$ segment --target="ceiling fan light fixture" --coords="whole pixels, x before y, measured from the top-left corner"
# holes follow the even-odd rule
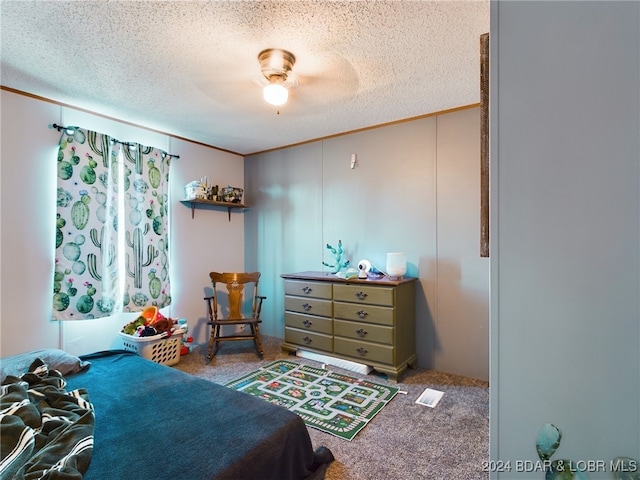
[[[269,85],[265,86],[263,90],[263,96],[265,101],[274,106],[280,106],[285,104],[288,99],[288,88],[285,84],[295,62],[295,56],[286,50],[276,49],[266,49],[259,53],[258,58],[263,76],[269,81]]]
[[[280,82],[276,81],[272,81],[269,85],[265,86],[263,90],[263,96],[265,101],[270,104],[274,106],[280,106],[286,103],[288,99],[288,91]]]
[[[296,60],[294,55],[286,50],[278,49],[267,49],[260,52],[258,56],[258,60],[260,64],[261,70],[266,79],[270,79],[273,75],[277,75],[285,79],[289,73],[291,71]]]

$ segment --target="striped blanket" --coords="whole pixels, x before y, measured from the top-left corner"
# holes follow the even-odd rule
[[[21,479],[29,480],[36,479],[76,480],[82,478],[90,463],[93,449],[94,413],[86,389],[65,392],[66,381],[60,372],[49,369],[42,360],[36,359],[26,373],[19,377],[8,376],[0,387],[0,480]]]

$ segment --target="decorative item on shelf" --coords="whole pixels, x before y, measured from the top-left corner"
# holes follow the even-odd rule
[[[185,185],[185,196],[186,200],[207,199],[207,193],[206,184],[202,180],[195,180]]]
[[[406,271],[406,257],[405,253],[401,252],[395,252],[393,253],[387,253],[386,270],[387,275],[392,279],[401,279],[405,275]]]
[[[242,188],[228,186],[222,188],[222,201],[229,203],[242,203],[243,192]]]
[[[218,199],[218,195],[219,189],[218,185],[212,185],[207,188],[207,198],[212,201],[217,201]]]
[[[335,259],[334,264],[330,264],[323,261],[323,265],[335,269],[332,273],[336,274],[344,268],[348,267],[351,261],[343,258],[344,254],[344,249],[343,249],[341,240],[339,240],[337,248],[335,248],[329,244],[326,245],[326,248],[331,251]]]

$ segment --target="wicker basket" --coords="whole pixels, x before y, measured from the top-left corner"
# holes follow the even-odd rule
[[[145,337],[136,337],[120,332],[120,334],[123,338],[123,346],[125,350],[134,352],[143,357],[157,363],[169,366],[175,365],[179,362],[183,336],[183,332],[175,332],[169,337],[164,337],[160,335]]]

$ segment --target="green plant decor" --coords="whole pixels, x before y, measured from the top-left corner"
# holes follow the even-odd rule
[[[340,272],[344,268],[348,267],[350,260],[344,258],[344,250],[340,239],[336,248],[329,244],[326,245],[326,247],[334,256],[334,264],[330,264],[323,261],[323,265],[332,268],[334,274]]]
[[[564,459],[550,460],[559,447],[562,439],[562,433],[555,425],[548,423],[542,426],[536,440],[536,449],[545,471],[545,480],[588,480],[589,476],[585,471],[599,472],[610,471],[612,480],[640,480],[640,464],[637,460],[627,457],[617,457],[608,463],[603,460],[575,461]]]

